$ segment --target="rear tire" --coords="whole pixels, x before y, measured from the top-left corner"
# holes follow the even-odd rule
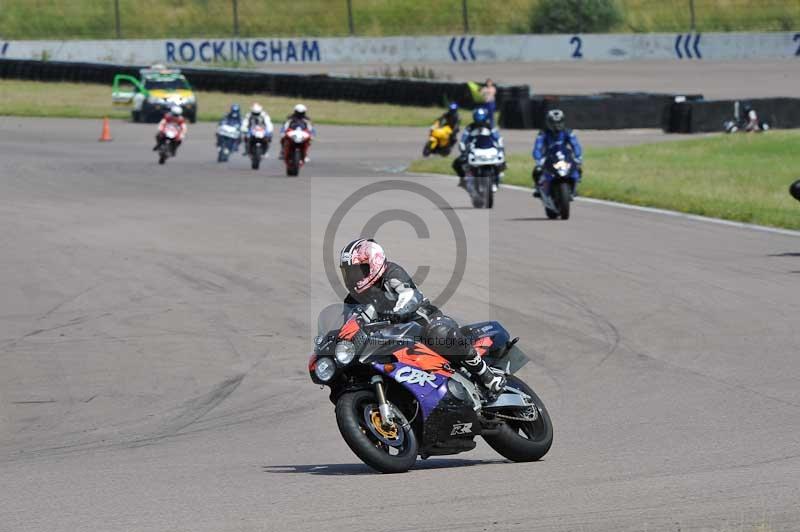
[[[132,120],[134,123],[138,123],[142,121],[141,112],[139,111],[132,111]]]
[[[377,409],[377,400],[375,394],[367,389],[343,394],[337,401],[335,409],[337,424],[343,438],[352,451],[366,464],[377,471],[384,473],[400,473],[408,471],[415,464],[418,451],[418,446],[416,435],[403,417],[402,420],[407,427],[397,426],[397,440],[403,438],[397,447],[391,447],[382,441],[368,425],[365,413],[373,408]],[[402,416],[397,408],[393,406],[393,411]],[[398,454],[389,454],[393,448]]]
[[[521,380],[514,376],[509,376],[507,385],[523,392],[531,397],[539,413],[538,419],[534,422],[508,421],[503,425],[497,434],[483,436],[487,443],[497,452],[507,459],[517,462],[527,462],[539,460],[548,452],[552,444],[553,436],[553,429],[549,414],[541,400],[529,386]]]

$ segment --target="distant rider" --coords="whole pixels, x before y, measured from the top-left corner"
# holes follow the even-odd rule
[[[249,155],[249,133],[252,128],[258,126],[264,127],[266,131],[265,137],[266,145],[265,154],[268,150],[271,142],[274,127],[268,114],[259,103],[254,102],[249,113],[242,121],[241,129],[242,133],[242,140],[244,144],[244,150],[243,155]]]
[[[240,107],[237,103],[232,104],[228,113],[221,118],[219,125],[225,124],[236,127],[238,132],[240,129],[242,120],[240,112]],[[218,147],[220,144],[220,136],[216,135]],[[237,139],[234,151],[238,149],[238,144],[240,139]]]
[[[465,183],[467,158],[470,148],[470,144],[474,138],[481,134],[484,130],[488,129],[491,136],[497,144],[500,151],[504,152],[503,140],[497,129],[492,127],[489,119],[489,115],[487,111],[484,107],[479,107],[472,112],[473,122],[468,125],[463,132],[459,146],[461,153],[453,162],[452,167],[460,179],[458,185],[460,187],[466,187]],[[504,162],[499,172],[499,178],[503,178],[505,167]],[[497,183],[492,186],[496,192]]]
[[[756,110],[752,108],[752,106],[748,104],[744,104],[743,109],[743,118],[742,116],[743,129],[748,132],[756,132],[761,130],[761,128],[758,116]]]
[[[491,127],[495,127],[496,97],[497,89],[492,79],[487,78],[484,85],[480,90],[483,99],[484,105],[489,115],[489,119]]]
[[[311,142],[316,133],[308,113],[307,108],[304,104],[297,104],[282,126],[280,131],[281,139],[281,153],[280,158],[284,159],[285,150],[289,141],[285,134],[287,130],[300,128],[309,132],[310,136],[308,143],[305,146],[303,156],[305,162],[309,162],[308,150],[310,149]]]
[[[441,128],[448,127],[451,129],[449,144],[450,145],[455,143],[460,131],[460,117],[458,111],[458,103],[452,103],[448,106],[448,110],[444,113],[434,122],[430,128],[430,134]]]
[[[165,137],[164,132],[168,123],[177,124],[179,131],[177,138],[174,141],[174,146],[176,150],[180,145],[187,132],[187,126],[181,107],[177,105],[173,105],[158,124],[158,132],[156,135],[156,144],[152,151],[157,151],[164,142]]]
[[[373,305],[380,319],[388,319],[395,323],[417,322],[424,327],[421,341],[453,363],[466,368],[492,395],[500,392],[505,388],[506,379],[504,375],[489,368],[455,320],[445,315],[422,295],[408,273],[397,264],[387,261],[382,247],[373,240],[360,238],[351,242],[343,248],[340,254],[340,267],[344,283],[348,291],[344,304],[361,305]]]
[[[561,143],[571,150],[576,164],[573,177],[579,183],[582,176],[582,147],[573,131],[565,128],[565,115],[561,109],[550,109],[546,116],[546,127],[537,135],[532,153],[535,164],[532,174],[534,182],[534,197],[541,197],[536,185],[540,183],[547,154],[551,146]]]

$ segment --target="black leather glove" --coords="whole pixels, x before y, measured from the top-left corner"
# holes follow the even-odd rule
[[[538,180],[538,178],[542,175],[543,171],[542,167],[537,165],[533,168],[532,173],[532,177],[534,180]]]

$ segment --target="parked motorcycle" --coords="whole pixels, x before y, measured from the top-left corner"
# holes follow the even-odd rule
[[[254,170],[258,170],[260,166],[260,163],[268,151],[270,140],[266,127],[262,125],[254,125],[249,129],[247,138],[248,146],[248,151],[251,161],[251,168]]]
[[[428,140],[423,148],[422,156],[427,157],[432,154],[437,154],[445,157],[449,155],[455,143],[455,138],[453,128],[448,125],[440,127],[431,128]]]
[[[505,162],[504,153],[500,144],[491,136],[491,130],[484,128],[479,134],[469,140],[469,145],[461,145],[462,152],[466,152],[465,175],[465,181],[466,187],[475,208],[493,208],[494,187],[499,181],[499,174]]]
[[[164,164],[169,157],[175,157],[180,135],[180,129],[178,125],[169,121],[163,128],[161,132],[161,143],[158,149],[158,164]]]
[[[221,122],[218,126],[216,132],[216,136],[218,155],[218,163],[227,162],[231,153],[236,152],[240,141],[240,126],[238,122],[231,123],[227,122]]]
[[[556,143],[548,149],[542,176],[535,185],[545,209],[546,214],[549,219],[556,219],[560,217],[565,220],[570,218],[570,206],[579,176],[572,150],[562,143]]]
[[[303,126],[293,123],[284,133],[283,143],[284,147],[283,153],[287,176],[297,176],[301,167],[305,164],[305,159],[311,140],[311,133]]]
[[[418,340],[422,333],[422,326],[415,322],[395,324],[377,320],[373,306],[330,305],[320,313],[314,351],[308,364],[312,382],[329,387],[339,431],[350,448],[364,463],[383,473],[405,472],[413,466],[418,455],[424,459],[434,455],[451,455],[471,450],[476,447],[475,437],[479,435],[496,451],[509,460],[523,462],[539,460],[548,452],[552,444],[553,428],[549,415],[542,401],[526,383],[514,375],[528,360],[505,329],[495,320],[465,326],[463,330],[489,365],[507,374],[507,386],[501,394],[493,397],[474,382],[466,370],[453,368],[446,359]]]

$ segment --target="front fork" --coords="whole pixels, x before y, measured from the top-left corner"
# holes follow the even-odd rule
[[[371,384],[373,384],[378,399],[379,411],[381,419],[381,422],[384,428],[389,428],[394,426],[393,418],[390,405],[387,401],[383,387],[383,380],[381,376],[376,375],[371,378]]]

